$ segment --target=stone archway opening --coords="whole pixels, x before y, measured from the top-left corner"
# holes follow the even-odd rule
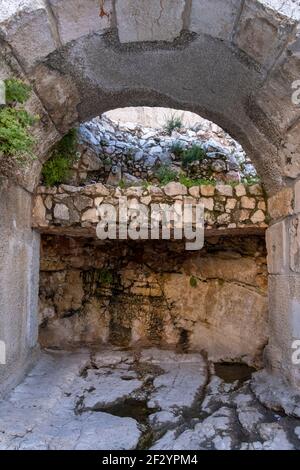
[[[38,186],[34,211],[34,227],[42,233],[40,284],[40,343],[43,347],[60,349],[110,344],[121,347],[157,346],[206,353],[210,361],[241,364],[260,368],[263,364],[263,350],[268,341],[267,269],[265,233],[268,223],[265,194],[255,169],[241,146],[218,126],[192,113],[172,109],[139,107],[116,109],[80,126],[78,132],[77,158],[63,183],[52,187]],[[186,251],[185,241],[167,240],[118,240],[100,241],[94,231],[98,221],[97,206],[111,202],[115,204],[124,195],[131,202],[138,200],[145,208],[154,203],[182,203],[187,200],[203,202],[205,210],[205,243],[202,251]],[[49,175],[42,172],[44,180]]]
[[[221,126],[242,144],[255,164],[268,195],[270,226],[267,232],[270,314],[269,318],[270,336],[264,359],[265,370],[256,374],[251,386],[262,402],[276,409],[283,409],[290,415],[299,416],[299,364],[294,360],[293,345],[300,338],[299,225],[300,199],[299,120],[300,116],[297,85],[299,78],[299,0],[278,1],[274,0],[175,0],[166,0],[157,18],[157,8],[152,9],[148,1],[142,1],[147,10],[135,8],[135,0],[104,0],[104,15],[99,17],[99,3],[93,0],[82,2],[75,0],[21,1],[13,0],[0,14],[1,45],[0,78],[18,77],[32,86],[32,95],[27,107],[41,118],[33,131],[38,139],[37,159],[12,175],[1,175],[0,198],[1,223],[0,238],[0,340],[5,342],[6,362],[0,369],[0,392],[5,392],[20,382],[35,361],[38,353],[37,297],[39,277],[38,255],[40,238],[32,223],[32,198],[38,183],[41,168],[47,158],[49,148],[73,127],[109,110],[126,106],[165,106],[196,112]],[[65,373],[59,366],[59,361],[54,358],[43,361],[36,369],[47,392],[49,385],[43,371],[49,367],[59,380],[51,390],[56,398],[51,405],[61,399],[58,382],[64,392]],[[259,441],[256,448],[271,448],[283,428],[290,434],[290,422],[278,427],[277,417],[273,415],[271,425],[257,423],[263,436],[273,436],[273,440],[255,436]],[[88,368],[105,369],[106,355],[101,358],[76,357],[74,361],[82,366],[81,373],[89,377]],[[28,436],[26,422],[24,428],[25,440],[5,438],[3,446],[35,446],[35,432]],[[18,388],[17,399],[7,404],[8,415],[24,414]],[[135,447],[138,440],[137,426],[128,424],[130,440],[120,444],[125,448]],[[171,378],[173,367],[177,374],[177,354],[164,360],[164,369]],[[128,370],[135,359],[118,355],[111,360]],[[67,424],[66,435],[74,431],[66,406],[60,420]],[[92,416],[87,419],[96,436],[101,433],[103,426]],[[217,436],[213,446],[231,446],[232,429],[221,443]],[[58,194],[37,194],[51,206]],[[66,222],[70,213],[59,204],[57,215]],[[205,383],[207,375],[203,363],[197,358],[197,369],[203,372],[201,386]],[[230,409],[222,410],[227,422],[237,422]],[[198,444],[204,440],[200,426],[192,434]],[[179,437],[174,447],[184,446],[190,432]],[[76,448],[85,447],[84,433],[79,433]],[[31,392],[29,377],[23,388],[25,400]],[[156,366],[161,360],[151,353],[146,359]],[[38,412],[37,421],[41,423],[41,413],[47,416],[49,409],[47,405]],[[240,412],[248,413],[247,406],[237,410],[235,396],[232,402],[241,419]],[[81,430],[87,423],[79,417],[74,420]],[[116,440],[106,445],[110,448],[120,445],[118,431]],[[93,199],[109,195],[97,193],[83,195]],[[240,448],[254,448],[253,437]],[[44,213],[39,203],[35,209],[43,221]],[[112,427],[122,428],[122,422],[111,419]],[[75,365],[69,357],[65,363],[74,371]],[[186,383],[182,366],[179,383]],[[170,448],[174,443],[167,440],[160,444]],[[184,398],[187,394],[184,386],[178,395]],[[187,369],[193,372],[194,355]],[[166,420],[175,418],[163,409]],[[252,405],[257,405],[248,385]],[[96,404],[89,402],[85,409],[90,410]],[[286,448],[294,445],[283,439]],[[76,196],[69,192],[67,198],[73,200]],[[89,235],[92,227],[88,226],[85,233]],[[184,332],[181,343],[186,344]],[[37,428],[44,438],[43,429]],[[71,445],[63,441],[62,447]]]

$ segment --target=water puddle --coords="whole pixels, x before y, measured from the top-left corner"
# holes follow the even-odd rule
[[[256,369],[245,364],[239,363],[215,363],[214,366],[215,370],[215,374],[227,383],[232,383],[238,380],[242,383],[250,379],[253,373],[256,372]]]

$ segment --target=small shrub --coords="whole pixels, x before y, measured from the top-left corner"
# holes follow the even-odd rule
[[[190,279],[190,285],[192,288],[196,288],[198,284],[197,281],[197,279],[193,276],[191,276]]]
[[[182,128],[182,121],[181,117],[177,116],[174,114],[172,115],[171,115],[169,119],[167,119],[164,129],[170,136],[174,130]]]
[[[69,133],[64,136],[58,144],[56,144],[52,151],[50,159],[46,162],[43,168],[42,173],[43,179],[46,186],[52,186],[63,183],[69,175],[71,166],[74,162],[77,156],[76,150],[77,142],[77,133],[76,129],[72,129]]]
[[[183,154],[182,155],[182,165],[185,169],[190,163],[197,161],[201,161],[206,157],[206,153],[205,152],[200,145],[194,144],[191,148],[184,150]]]
[[[6,101],[7,105],[10,105],[14,103],[18,103],[23,104],[28,100],[30,96],[31,88],[29,85],[27,85],[20,80],[18,79],[9,79],[5,80],[5,85]]]
[[[183,153],[184,152],[184,148],[182,142],[177,141],[173,143],[170,149],[170,150],[176,157],[180,157]]]
[[[35,142],[35,138],[29,133],[29,128],[37,121],[38,117],[30,114],[20,105],[24,104],[30,96],[30,87],[19,80],[10,79],[5,81],[6,105],[0,106],[0,157],[12,157],[17,163],[21,164],[25,163],[28,158],[34,158],[33,149]]]
[[[165,185],[172,181],[178,180],[177,179],[178,176],[176,171],[169,167],[171,166],[167,165],[163,165],[159,167],[160,168],[156,171],[155,175],[159,181],[161,185]]]

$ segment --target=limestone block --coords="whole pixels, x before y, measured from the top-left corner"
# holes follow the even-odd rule
[[[116,14],[119,37],[121,43],[137,42],[144,41],[172,41],[179,36],[183,26],[183,15],[185,4],[185,0],[152,0],[151,2],[148,0],[116,0],[115,5]]]
[[[286,17],[278,15],[274,11],[265,8],[260,4],[251,0],[246,0],[239,22],[234,40],[237,46],[241,49],[253,59],[261,65],[267,67],[272,65],[280,52],[294,24],[292,20]]]
[[[101,183],[96,183],[98,184],[93,184],[89,185],[84,188],[83,193],[87,195],[108,196],[109,196],[110,192],[108,188],[104,185]]]
[[[201,198],[199,202],[203,204],[205,209],[211,211],[215,210],[214,209],[214,199],[212,198]]]
[[[227,358],[241,358],[250,364],[255,362],[256,357],[260,355],[259,351],[263,348],[267,341],[268,336],[267,317],[267,298],[263,295],[242,286],[226,283],[221,284],[217,281],[210,281],[205,304],[205,317],[199,316],[197,321],[190,336],[190,340],[191,348],[196,349],[200,347],[207,351],[209,359],[214,361],[223,360]],[[230,335],[230,342],[227,340]],[[215,302],[211,302],[212,297]]]
[[[199,186],[196,186],[189,188],[189,194],[194,197],[199,197],[200,189],[200,187]]]
[[[296,375],[295,369],[299,370],[299,366],[292,365],[292,355],[293,351],[292,346],[293,341],[300,339],[300,276],[287,276],[289,275],[275,276],[269,276],[269,308],[270,340],[266,350],[267,361],[272,365],[272,368],[282,373],[286,378],[292,382]]]
[[[99,217],[96,208],[91,208],[84,212],[81,219],[84,223],[86,221],[88,222],[95,223],[99,222]]]
[[[236,199],[232,198],[229,198],[226,202],[225,210],[228,211],[233,211],[231,210],[235,209],[237,203]]]
[[[164,189],[165,194],[170,197],[180,195],[186,195],[187,193],[187,188],[183,185],[181,183],[175,182],[171,182],[165,186]]]
[[[202,185],[200,188],[201,195],[206,197],[213,196],[214,196],[215,192],[215,186],[211,185]]]
[[[268,210],[271,218],[275,220],[293,214],[293,190],[290,188],[284,188],[273,196],[268,200]]]
[[[33,209],[33,222],[34,224],[43,226],[47,225],[46,216],[46,209],[41,196],[37,196],[35,200],[34,206]]]
[[[92,207],[93,205],[93,199],[83,195],[78,195],[73,198],[74,205],[78,211],[81,211],[87,208],[88,207]]]
[[[252,216],[250,220],[254,224],[260,223],[265,221],[265,215],[263,211],[261,210],[257,210]]]
[[[245,209],[254,209],[256,204],[256,202],[255,198],[251,198],[246,196],[243,196],[241,199],[241,207]]]
[[[52,29],[51,22],[49,19],[47,9],[43,0],[10,0],[9,2],[1,0],[0,5],[0,31],[2,36],[10,45],[24,65],[30,67],[38,60],[45,57],[57,48],[57,44]]]
[[[103,8],[103,16],[100,16],[100,4],[99,0],[85,0],[84,2],[80,0],[68,0],[67,2],[64,0],[49,0],[54,14],[57,21],[57,25],[61,41],[64,44],[89,34],[102,32],[106,29],[110,27],[112,10],[112,0],[105,0]]]
[[[237,197],[241,197],[246,195],[246,189],[244,185],[242,184],[237,184],[239,185],[235,186],[235,192]]]
[[[56,71],[48,69],[45,65],[39,65],[35,70],[32,76],[34,82],[39,96],[46,109],[49,113],[55,124],[62,133],[68,132],[70,128],[77,122],[78,118],[77,106],[80,100],[77,89],[72,80],[68,75],[63,75]]]
[[[250,211],[246,209],[243,209],[239,211],[239,220],[240,222],[244,222],[249,220],[250,212]]]
[[[207,34],[220,39],[230,40],[236,18],[238,14],[241,4],[241,0],[231,0],[227,1],[221,0],[192,0],[191,17],[189,30],[198,33]]]
[[[288,268],[288,241],[287,234],[286,221],[282,221],[273,225],[269,227],[266,233],[267,252],[268,254],[267,256],[268,270],[270,274],[283,274],[287,272]]]
[[[67,206],[63,204],[56,204],[54,208],[54,218],[57,219],[65,221],[68,221],[70,217],[69,210]]]
[[[218,184],[216,187],[217,193],[223,196],[233,197],[233,190],[232,186],[228,185],[226,185]]]

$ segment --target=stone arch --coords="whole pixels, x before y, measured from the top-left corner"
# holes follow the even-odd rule
[[[294,190],[294,184],[300,175],[300,106],[292,102],[292,85],[299,78],[300,54],[298,33],[300,16],[299,0],[191,0],[141,1],[139,9],[133,0],[104,0],[99,17],[99,0],[24,0],[15,0],[1,8],[0,19],[1,62],[0,69],[1,77],[18,76],[31,83],[33,90],[29,108],[41,116],[35,131],[39,144],[37,151],[39,158],[25,171],[13,176],[26,193],[16,213],[13,184],[5,182],[12,189],[3,191],[3,227],[7,228],[15,217],[14,235],[19,243],[23,243],[24,229],[28,236],[27,244],[29,273],[33,276],[33,240],[27,215],[25,230],[21,214],[22,204],[30,205],[30,194],[36,186],[42,164],[50,147],[74,125],[115,107],[141,105],[160,105],[193,111],[217,123],[238,140],[248,152],[271,196],[271,215],[275,223],[269,231],[268,243],[271,248],[269,263],[273,281],[280,284],[277,293],[287,282],[295,305],[299,306],[297,285],[300,269],[293,261],[299,252],[297,214],[300,210],[299,189]],[[275,369],[288,370],[285,375],[294,383],[299,383],[299,373],[291,372],[288,342],[295,336],[293,322],[286,325],[284,338],[280,335],[282,308],[292,310],[291,303],[277,309],[276,295],[271,292],[271,301],[275,302],[274,345],[269,361]],[[4,239],[3,266],[9,262],[8,240]],[[2,317],[9,321],[9,312],[12,306],[7,302]],[[19,358],[31,348],[26,344],[22,353],[20,349],[16,354]],[[31,278],[24,282],[29,291]],[[288,241],[289,233],[294,233],[293,240]],[[20,313],[20,304],[13,307]],[[29,311],[19,315],[29,316]]]

